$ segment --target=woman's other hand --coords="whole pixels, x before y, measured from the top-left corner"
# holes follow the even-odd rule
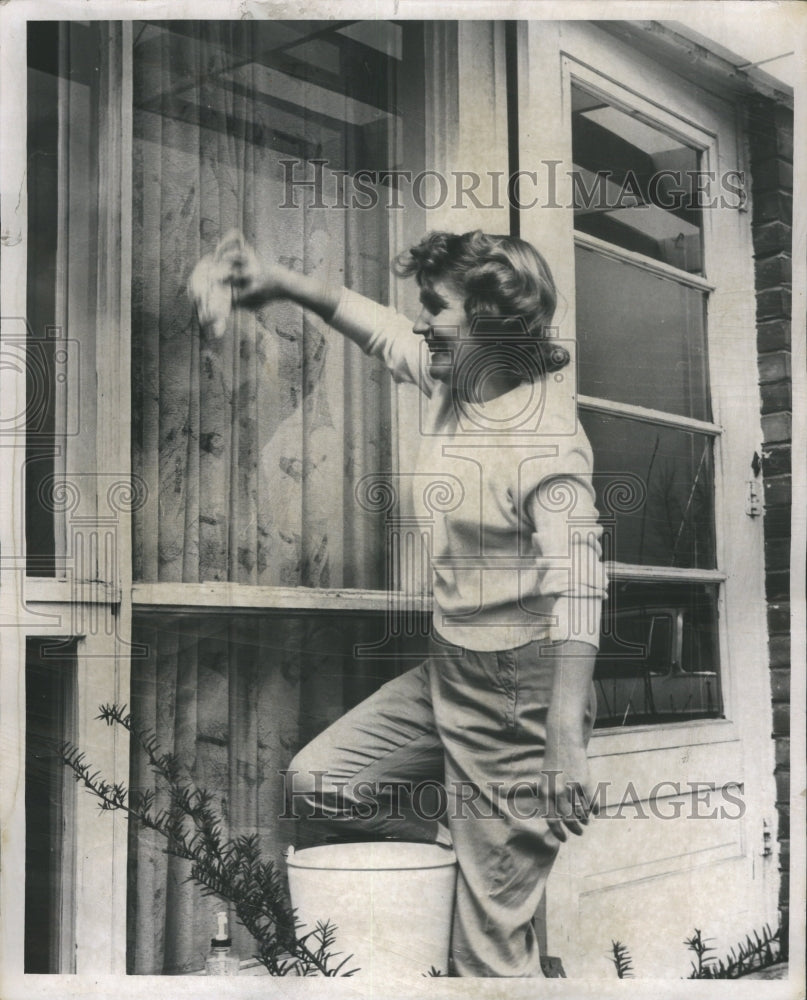
[[[581,836],[589,822],[590,816],[598,810],[599,802],[592,784],[587,752],[587,745],[596,709],[592,683],[596,653],[596,648],[586,641],[567,640],[542,647],[542,654],[554,659],[553,689],[546,722],[546,742],[542,772],[539,778],[539,794],[543,801],[548,825],[558,841],[566,841],[568,833]]]
[[[578,732],[569,731],[561,732],[550,730],[539,784],[539,794],[546,812],[547,823],[557,840],[564,842],[569,832],[578,836],[582,834],[589,821],[591,814],[597,811],[598,805],[592,787],[585,743]]]

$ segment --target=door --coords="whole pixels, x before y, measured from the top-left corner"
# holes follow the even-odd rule
[[[546,904],[547,948],[562,957],[569,975],[608,976],[612,940],[628,946],[637,976],[687,976],[691,956],[681,942],[699,927],[721,954],[775,915],[775,870],[764,848],[765,828],[774,821],[761,526],[746,504],[747,489],[761,438],[755,368],[753,275],[749,220],[740,190],[741,157],[734,105],[705,93],[591,24],[530,22],[520,31],[519,155],[540,198],[528,198],[522,177],[520,233],[549,252],[567,302],[558,319],[560,337],[577,336],[578,415],[591,440],[610,584],[596,673],[599,707],[591,751],[601,815],[582,839],[566,845],[548,888]]]

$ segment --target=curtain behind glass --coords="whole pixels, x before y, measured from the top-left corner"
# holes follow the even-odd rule
[[[140,26],[135,45],[135,137],[133,239],[133,468],[147,483],[151,499],[134,523],[134,578],[152,582],[234,581],[242,584],[375,587],[384,586],[382,525],[356,505],[352,488],[361,475],[390,469],[390,384],[378,365],[293,304],[274,303],[256,316],[239,312],[220,341],[200,333],[184,289],[191,268],[230,228],[241,228],[261,255],[337,284],[347,283],[376,300],[388,301],[388,224],[384,208],[337,210],[332,207],[336,170],[384,169],[394,131],[385,110],[368,106],[361,79],[336,72],[309,85],[304,45],[291,46],[297,26],[191,22]],[[294,178],[313,178],[311,159],[327,159],[324,171],[325,208],[307,208],[312,192],[295,191],[298,208],[280,207],[287,199],[283,160],[295,159]],[[320,36],[314,62],[337,57],[343,66],[356,58],[357,43],[335,34]],[[389,65],[375,51],[376,72],[393,73]]]
[[[256,834],[263,857],[283,867],[283,851],[297,838],[294,820],[280,818],[284,810],[282,773],[298,749],[404,667],[417,663],[426,655],[424,640],[394,640],[378,656],[357,654],[356,645],[378,643],[386,628],[384,615],[340,611],[327,613],[179,613],[154,611],[135,614],[134,642],[147,652],[132,671],[131,710],[137,725],[155,735],[161,751],[175,754],[188,781],[212,794],[212,805],[221,818],[224,838]],[[166,854],[164,839],[134,822],[130,823],[127,931],[127,965],[129,974],[174,974],[202,969],[221,901],[203,896],[197,884],[188,881],[189,863]],[[166,790],[151,772],[141,748],[132,743],[130,790],[156,789],[155,812],[170,806]],[[242,960],[253,956],[256,946],[231,914],[232,938]]]
[[[384,516],[368,514],[354,499],[354,486],[364,475],[391,472],[390,378],[378,363],[294,305],[276,302],[257,315],[236,314],[221,341],[200,333],[184,288],[191,269],[230,228],[241,228],[261,256],[388,302],[389,223],[383,195],[375,208],[335,209],[337,171],[392,169],[403,156],[396,86],[405,60],[404,35],[422,48],[420,28],[375,21],[347,26],[332,22],[175,22],[134,26],[133,300],[133,471],[147,482],[149,501],[135,516],[134,578],[150,582],[229,581],[252,585],[384,588]],[[131,704],[138,725],[156,733],[161,749],[175,754],[193,783],[213,793],[228,836],[257,833],[264,856],[278,861],[295,834],[279,820],[282,770],[302,745],[399,669],[398,660],[374,661],[354,656],[356,643],[378,644],[386,622],[347,614],[135,613],[134,638],[146,655],[133,658]],[[132,824],[129,845],[128,968],[135,974],[181,973],[201,968],[220,906],[187,881],[187,864],[166,856],[162,840]],[[294,179],[313,178],[312,160],[323,160],[323,208],[311,208],[312,195],[301,187],[289,198],[282,163],[294,159]],[[154,782],[134,745],[130,787],[141,790]],[[406,103],[421,109],[422,52],[417,73],[408,72]],[[234,942],[244,959],[254,951],[243,929],[234,925]]]

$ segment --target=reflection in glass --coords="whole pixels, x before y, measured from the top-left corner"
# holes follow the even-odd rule
[[[597,727],[623,726],[680,721],[699,718],[717,718],[722,716],[718,640],[717,591],[715,586],[690,583],[615,581],[610,586],[595,674],[598,699]]]
[[[572,132],[574,175],[575,229],[692,273],[702,273],[702,205],[707,203],[698,188],[700,153],[642,120],[615,107],[602,98],[572,85]]]
[[[580,416],[595,455],[594,483],[597,494],[597,505],[605,531],[606,557],[625,564],[670,567],[715,568],[713,439],[707,435],[626,418],[582,410]]]
[[[609,258],[593,250],[576,247],[576,332],[579,348],[579,391],[586,395],[661,410],[701,420],[710,420],[707,347],[705,317],[705,293],[649,272],[633,264]]]

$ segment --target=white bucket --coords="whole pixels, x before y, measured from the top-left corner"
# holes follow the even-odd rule
[[[342,971],[356,969],[356,975],[372,975],[384,980],[426,975],[433,966],[446,976],[456,877],[456,860],[453,850],[441,845],[390,841],[327,845],[296,851],[289,847],[287,859],[291,900],[305,931],[314,929],[318,923],[327,921],[336,926],[333,954],[340,953],[332,967],[348,955],[353,956]]]

